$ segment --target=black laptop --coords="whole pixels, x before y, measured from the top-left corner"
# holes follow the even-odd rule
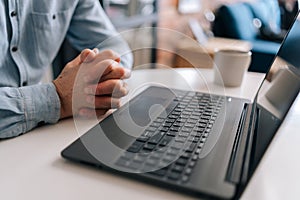
[[[89,164],[109,171],[115,174],[123,175],[149,183],[153,183],[157,186],[169,188],[176,191],[207,198],[217,198],[226,199],[239,198],[250,179],[255,169],[293,102],[299,92],[300,84],[300,62],[297,47],[300,42],[300,20],[295,20],[276,57],[274,63],[283,63],[278,70],[274,70],[274,65],[258,91],[254,102],[249,102],[243,99],[191,91],[186,91],[163,87],[150,86],[123,106],[91,129],[85,134],[62,151],[62,156],[73,161]]]

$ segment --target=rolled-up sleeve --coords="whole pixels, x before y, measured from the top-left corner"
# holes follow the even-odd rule
[[[5,87],[0,88],[0,95],[1,99],[0,106],[0,138],[5,138],[14,137],[26,132],[27,132],[35,127],[40,123],[55,123],[59,120],[60,116],[60,101],[53,83],[48,83],[46,84],[41,84],[30,86],[17,88]]]

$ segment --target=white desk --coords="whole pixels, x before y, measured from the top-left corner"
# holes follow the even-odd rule
[[[89,199],[193,199],[192,197],[180,194],[136,181],[113,175],[101,170],[67,161],[60,157],[60,152],[92,125],[88,123],[78,134],[72,119],[61,120],[57,125],[49,125],[38,128],[22,136],[13,139],[0,141],[0,185],[1,199],[8,200],[26,199],[30,200],[41,199],[45,200],[60,199],[70,199],[74,200]],[[287,195],[300,195],[299,187],[300,167],[300,150],[299,146],[300,136],[297,132],[300,128],[300,97],[273,142],[245,193],[244,199],[281,199]],[[168,85],[174,88],[195,88],[202,91],[210,90],[220,93],[252,99],[255,92],[247,88],[252,84],[258,87],[263,78],[262,74],[248,73],[241,88],[231,88],[225,90],[212,84],[212,70],[200,70],[201,74],[207,81],[199,77],[193,69],[177,69],[175,70],[144,70],[134,71],[132,77],[128,82],[133,91],[140,86],[146,83],[153,82]]]

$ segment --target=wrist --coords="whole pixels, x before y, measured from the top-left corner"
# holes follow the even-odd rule
[[[61,83],[60,83],[57,79],[53,81],[53,83],[56,89],[56,91],[58,95],[60,102],[60,119],[66,118],[71,116],[71,114],[68,114],[66,110],[65,100],[63,99],[65,99],[64,94],[62,91]]]

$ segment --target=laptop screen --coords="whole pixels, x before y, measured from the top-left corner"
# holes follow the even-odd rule
[[[252,148],[250,172],[253,172],[271,141],[284,118],[299,92],[300,84],[300,54],[299,56],[300,48],[300,17],[298,12],[296,19],[282,44],[280,49],[258,93],[254,110],[255,108],[256,127],[254,133],[253,148]]]

